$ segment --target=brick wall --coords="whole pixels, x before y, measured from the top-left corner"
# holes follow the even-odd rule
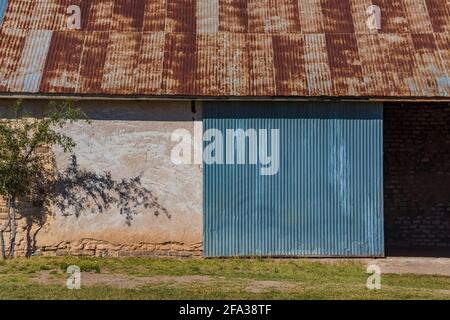
[[[425,247],[450,248],[450,106],[446,104],[385,104],[385,132],[384,136],[385,150],[385,229],[386,247],[400,247],[404,246],[417,247]]]

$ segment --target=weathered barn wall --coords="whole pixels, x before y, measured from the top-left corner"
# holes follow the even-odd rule
[[[446,104],[387,104],[385,108],[385,131],[384,135],[385,147],[385,227],[386,245],[388,254],[397,247],[407,247],[450,248],[450,106]]]
[[[90,119],[91,123],[79,122],[65,129],[78,143],[75,152],[80,170],[102,177],[102,172],[109,171],[113,182],[141,177],[142,186],[154,194],[160,207],[167,209],[167,215],[161,211],[159,216],[155,216],[155,209],[138,207],[138,213],[128,226],[125,218],[114,204],[102,213],[92,213],[86,205],[78,218],[73,215],[77,211],[72,207],[63,211],[70,216],[63,216],[59,209],[52,210],[43,228],[39,229],[28,216],[28,212],[34,213],[37,209],[26,203],[21,204],[23,216],[20,220],[19,254],[25,254],[30,245],[43,254],[50,255],[78,254],[103,256],[150,255],[180,255],[185,256],[202,255],[202,169],[200,165],[173,165],[170,159],[171,148],[177,143],[171,141],[171,134],[175,129],[185,128],[194,134],[194,125],[201,125],[202,108],[189,102],[177,101],[140,102],[134,101],[83,101],[78,104]],[[392,104],[385,104],[384,114],[385,124],[384,136],[385,150],[385,231],[387,254],[393,246],[450,248],[450,108],[447,104]],[[57,167],[62,171],[70,162],[70,157],[59,150],[53,150]],[[44,100],[25,101],[26,108],[38,114],[48,102]],[[6,108],[14,100],[0,100],[0,115],[5,116]],[[6,214],[4,203],[0,203],[0,219],[4,219]],[[92,200],[86,204],[93,206]]]
[[[88,101],[76,103],[92,122],[78,122],[65,128],[65,132],[77,141],[75,153],[80,178],[88,181],[71,196],[79,198],[106,181],[118,183],[124,179],[126,184],[139,176],[141,184],[136,188],[147,191],[157,198],[153,204],[158,208],[145,208],[141,206],[136,209],[137,213],[128,226],[125,216],[120,214],[120,209],[133,208],[133,192],[128,193],[128,203],[117,206],[112,202],[110,209],[101,204],[104,212],[99,212],[91,198],[83,202],[83,208],[68,207],[63,210],[54,207],[51,216],[36,238],[36,248],[45,254],[122,255],[201,255],[202,227],[202,169],[200,165],[174,165],[170,157],[172,148],[177,142],[171,142],[171,134],[175,129],[185,128],[194,134],[194,124],[201,124],[201,110],[189,102],[167,102]],[[62,153],[61,150],[53,150],[57,168],[62,171],[72,163],[70,155]],[[45,106],[46,101],[26,101],[26,107],[36,112]],[[24,252],[27,241],[22,241],[19,245],[20,252]],[[11,101],[0,101],[1,111]],[[111,172],[111,178],[102,174],[106,171]],[[76,217],[78,211],[81,215]]]

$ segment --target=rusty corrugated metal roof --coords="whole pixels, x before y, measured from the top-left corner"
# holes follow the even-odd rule
[[[0,30],[0,93],[100,95],[177,96],[334,97],[358,97],[441,98],[450,96],[450,1],[446,0],[9,0]],[[81,10],[81,30],[67,30],[67,7],[77,5]],[[367,7],[377,5],[381,10],[381,30],[369,30],[366,23],[368,18]]]

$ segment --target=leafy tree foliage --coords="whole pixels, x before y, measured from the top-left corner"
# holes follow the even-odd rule
[[[19,199],[30,197],[36,192],[36,186],[41,185],[44,176],[51,177],[48,167],[48,156],[44,153],[38,151],[43,148],[61,147],[64,152],[72,152],[75,146],[74,140],[63,133],[64,126],[78,120],[81,115],[81,111],[73,107],[73,103],[69,101],[58,102],[51,101],[41,117],[32,117],[24,111],[22,100],[17,100],[11,108],[12,116],[5,119],[0,119],[0,196],[6,200],[8,211],[7,221],[0,226],[0,259],[13,258],[16,243],[17,229],[17,208]],[[4,233],[9,230],[9,238],[8,245],[5,244]]]

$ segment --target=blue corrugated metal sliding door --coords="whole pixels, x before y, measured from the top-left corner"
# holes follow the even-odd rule
[[[383,215],[383,114],[382,104],[373,103],[315,102],[205,102],[203,107],[204,135],[204,253],[206,257],[250,256],[384,256]]]

